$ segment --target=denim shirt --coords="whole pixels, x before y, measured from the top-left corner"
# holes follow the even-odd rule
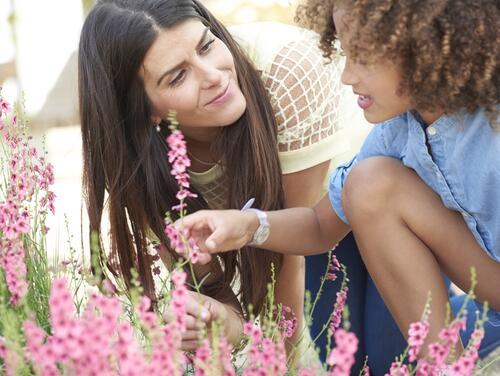
[[[444,115],[425,128],[418,116],[412,112],[407,112],[380,124],[374,126],[358,154],[348,163],[337,168],[331,175],[329,185],[329,197],[335,211],[344,222],[348,223],[342,207],[341,196],[342,187],[349,172],[359,161],[374,156],[386,156],[398,159],[406,166],[414,170],[418,175],[432,190],[438,194],[446,207],[461,213],[469,229],[473,234],[478,243],[489,256],[498,262],[500,258],[500,130],[494,130],[490,124],[490,120],[484,110],[479,110],[473,113],[462,112],[452,115]]]
[[[341,191],[348,173],[356,163],[371,156],[386,156],[398,159],[406,166],[414,170],[427,185],[438,194],[446,207],[461,213],[480,246],[496,261],[500,261],[500,131],[492,129],[487,113],[481,110],[474,113],[462,113],[450,116],[443,116],[425,129],[414,113],[408,112],[375,126],[367,138],[360,151],[351,162],[337,168],[331,176],[329,186],[329,195],[334,209],[341,219],[347,223],[341,201]],[[426,138],[430,148],[426,146]]]

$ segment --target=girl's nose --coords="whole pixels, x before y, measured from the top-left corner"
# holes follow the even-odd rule
[[[353,68],[352,64],[349,59],[346,59],[345,63],[344,68],[341,75],[341,82],[345,85],[353,86],[353,85],[357,84],[358,79],[357,76],[354,71]]]

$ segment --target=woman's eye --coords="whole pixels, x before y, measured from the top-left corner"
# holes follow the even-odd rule
[[[215,39],[209,40],[206,44],[201,47],[200,52],[202,54],[203,54],[209,51],[211,47],[212,43],[216,42],[215,41]]]
[[[185,70],[181,70],[172,81],[169,82],[169,86],[171,86],[171,87],[179,85],[184,79],[186,74]]]

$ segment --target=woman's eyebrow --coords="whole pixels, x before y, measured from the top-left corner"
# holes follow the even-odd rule
[[[161,75],[157,81],[157,88],[161,83],[164,78],[165,77],[171,74],[180,68],[185,62],[186,61],[182,61],[174,67],[168,70]],[[205,27],[203,31],[202,35],[196,47],[196,49],[200,49],[202,45],[210,28],[209,27]]]

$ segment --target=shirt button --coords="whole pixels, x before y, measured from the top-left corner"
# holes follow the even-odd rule
[[[468,213],[464,212],[466,211],[461,211],[461,214],[465,220],[466,219],[469,217]]]
[[[435,135],[437,132],[436,128],[431,126],[427,128],[427,133],[431,136]]]

